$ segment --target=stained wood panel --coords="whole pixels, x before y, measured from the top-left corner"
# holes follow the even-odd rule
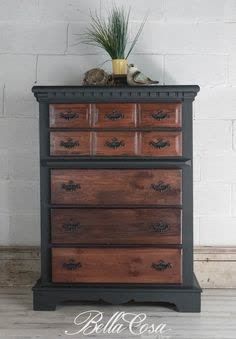
[[[78,248],[52,248],[52,282],[81,283],[142,283],[181,283],[181,250],[177,249],[168,249],[146,248],[133,249],[129,248],[109,248],[105,249],[97,248],[89,248],[84,249]]]
[[[93,121],[94,127],[101,128],[128,128],[135,127],[136,123],[136,104],[128,103],[106,103],[100,104],[99,103],[92,105]]]
[[[49,117],[50,127],[57,128],[86,128],[90,126],[90,104],[50,104],[49,107]]]
[[[92,151],[92,133],[90,132],[81,131],[77,132],[68,131],[64,132],[50,132],[50,154],[53,156],[63,156],[90,155]]]
[[[100,205],[104,206],[115,205],[124,205],[128,204],[137,205],[181,205],[182,199],[182,171],[179,169],[115,169],[79,169],[73,170],[67,169],[65,170],[55,169],[51,171],[51,202],[55,204],[69,204],[92,205]]]
[[[139,109],[139,121],[140,121],[139,125],[142,127],[182,127],[182,107],[181,103],[172,103],[162,102],[164,103],[158,102],[160,103],[142,103],[138,105]]]
[[[52,209],[51,213],[52,243],[99,244],[164,244],[177,244],[181,243],[181,209],[88,209]]]

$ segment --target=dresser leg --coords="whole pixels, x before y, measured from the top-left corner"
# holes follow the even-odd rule
[[[182,312],[197,313],[201,312],[201,298],[200,294],[196,293],[195,292],[192,296],[191,294],[183,296],[182,299],[175,302],[176,308],[178,312]]]
[[[47,293],[35,290],[33,292],[33,309],[36,311],[52,311],[56,310],[56,302],[54,302],[50,299],[52,299]]]

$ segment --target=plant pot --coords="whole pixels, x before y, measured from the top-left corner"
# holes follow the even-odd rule
[[[127,59],[114,59],[112,60],[112,64],[113,74],[116,75],[126,75],[127,73],[128,66],[128,62]]]

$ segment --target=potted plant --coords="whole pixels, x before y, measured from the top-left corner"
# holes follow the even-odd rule
[[[95,14],[90,13],[91,21],[90,27],[87,30],[83,35],[83,39],[82,42],[86,44],[96,46],[103,49],[108,53],[112,60],[113,75],[123,75],[127,74],[127,66],[128,64],[127,59],[134,47],[142,31],[147,18],[147,15],[140,25],[138,30],[136,34],[131,42],[129,42],[129,31],[130,9],[127,12],[123,7],[117,8],[119,7],[114,6],[108,14],[107,19],[100,17],[95,11]]]

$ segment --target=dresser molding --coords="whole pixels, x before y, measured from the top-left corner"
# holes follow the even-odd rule
[[[193,235],[192,148],[192,103],[199,90],[198,86],[111,87],[55,86],[37,86],[31,89],[39,102],[40,146],[41,218],[41,277],[33,289],[35,310],[54,310],[57,304],[67,300],[103,300],[114,304],[135,301],[167,302],[175,305],[177,310],[184,312],[199,312],[201,300],[200,295],[201,291],[193,272]],[[77,243],[52,243],[51,238],[51,209],[75,208],[116,209],[149,208],[150,212],[167,208],[182,210],[180,222],[181,226],[181,237],[178,243],[161,244],[141,243],[134,244],[122,243],[85,244]],[[113,225],[120,219],[113,218]],[[75,127],[70,121],[76,121]]]

